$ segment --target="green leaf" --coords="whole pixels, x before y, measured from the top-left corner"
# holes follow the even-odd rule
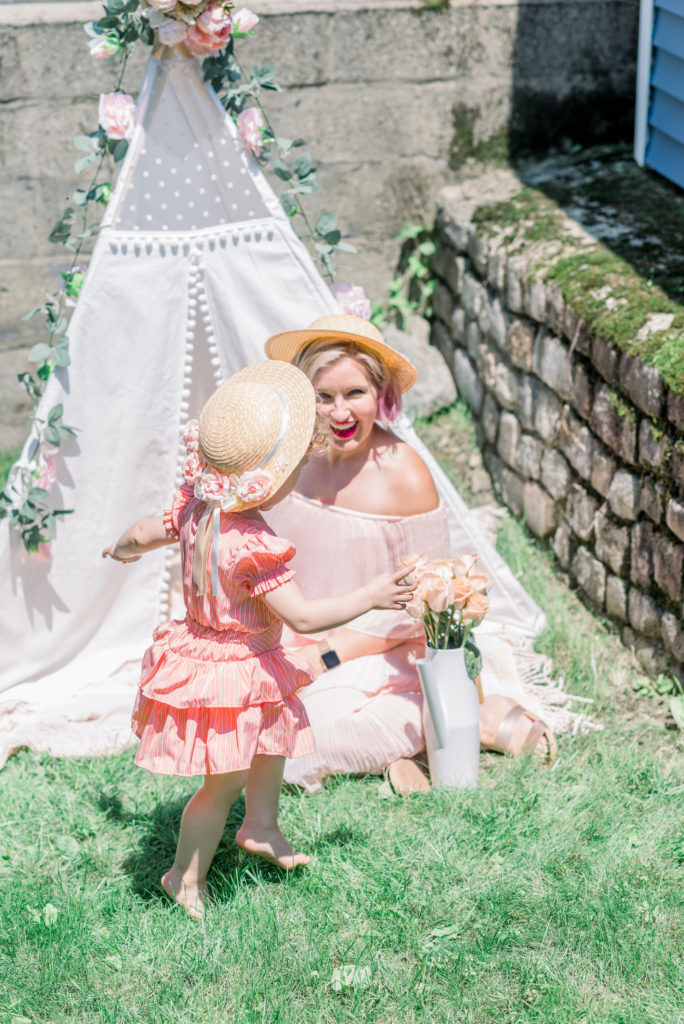
[[[48,237],[50,242],[64,242],[70,238],[70,231],[74,218],[74,209],[68,206],[63,213],[60,219],[53,228]]]
[[[89,194],[87,190],[83,189],[77,189],[74,193],[72,198],[74,202],[77,206],[82,207],[86,205],[89,198]]]
[[[77,160],[74,165],[75,174],[80,174],[98,159],[98,153],[94,153]]]
[[[49,492],[43,488],[35,486],[28,491],[27,498],[34,503],[40,503],[45,501],[49,496]]]
[[[679,695],[671,698],[669,702],[669,710],[679,729],[684,732],[684,696]]]
[[[74,145],[77,150],[87,153],[95,152],[99,147],[99,139],[93,136],[79,135],[74,138]]]
[[[293,168],[294,172],[300,179],[305,177],[310,174],[313,169],[313,162],[309,153],[302,153],[296,160]]]
[[[53,424],[57,422],[62,417],[63,413],[63,407],[62,403],[58,403],[49,411],[48,416],[48,423]]]
[[[355,247],[349,243],[342,241],[337,243],[335,248],[339,251],[349,253],[354,255],[357,251]]]
[[[44,428],[43,435],[46,441],[55,446],[59,446],[61,442],[61,437],[60,432],[56,427],[49,425]]]
[[[318,184],[314,173],[308,176],[308,177],[297,182],[293,190],[300,194],[310,194],[318,190]]]
[[[120,162],[125,156],[127,152],[129,144],[128,140],[113,140],[109,139],[108,144],[109,150],[115,162]]]
[[[28,361],[31,362],[42,363],[50,358],[52,354],[52,350],[50,346],[45,343],[41,342],[33,346],[28,355]]]
[[[54,348],[52,355],[52,361],[56,367],[66,367],[70,365],[70,359],[67,340],[65,339],[60,339],[60,343]]]
[[[301,147],[309,144],[309,140],[302,137],[297,137],[292,143],[293,148]]]
[[[40,399],[42,392],[40,388],[37,384],[32,375],[27,372],[21,372],[17,378],[21,385],[25,390],[30,398],[35,403]]]
[[[52,373],[53,368],[52,363],[49,361],[41,364],[38,368],[36,372],[37,377],[42,381],[45,382],[48,380]]]
[[[397,236],[397,239],[412,239],[417,237],[421,234],[426,231],[426,226],[419,224],[406,224]]]
[[[280,197],[281,206],[288,217],[292,217],[297,213],[298,208],[292,193],[288,191],[283,193]]]
[[[337,228],[338,220],[338,216],[333,213],[323,213],[318,219],[315,226],[316,233],[325,238],[327,234]]]
[[[56,336],[64,333],[67,326],[67,322],[64,316],[59,316],[56,320],[50,323],[48,329],[51,336]]]
[[[334,247],[337,246],[341,238],[341,233],[339,230],[335,230],[329,232],[324,236],[326,241],[329,245]]]
[[[288,181],[292,178],[292,172],[286,163],[277,159],[273,161],[273,170],[276,175],[283,180]]]

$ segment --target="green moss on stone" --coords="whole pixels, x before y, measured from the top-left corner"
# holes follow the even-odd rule
[[[634,411],[629,405],[627,405],[615,391],[610,390],[608,396],[611,406],[615,412],[621,419],[625,419],[633,424],[636,418]]]
[[[625,159],[624,153],[604,147],[581,167],[570,184],[562,175],[538,188],[526,187],[508,201],[484,205],[471,218],[485,234],[498,236],[519,255],[529,256],[532,276],[558,283],[564,299],[594,333],[659,370],[671,390],[684,394],[684,201],[680,192]],[[652,314],[672,314],[669,327],[642,338],[637,337]],[[579,234],[574,223],[579,207],[584,231]],[[618,228],[612,234],[605,226]],[[606,241],[598,240],[603,231]]]

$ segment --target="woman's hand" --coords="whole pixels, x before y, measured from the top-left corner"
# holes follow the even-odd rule
[[[403,610],[412,597],[415,589],[415,583],[404,583],[407,571],[405,567],[396,570],[393,574],[384,573],[377,576],[367,584],[365,588],[373,602],[373,608],[393,610]]]

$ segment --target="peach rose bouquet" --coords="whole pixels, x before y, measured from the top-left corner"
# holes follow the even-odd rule
[[[480,624],[489,609],[487,593],[491,580],[487,574],[475,571],[477,555],[465,554],[453,559],[429,560],[422,555],[410,556],[400,563],[400,567],[406,566],[406,579],[416,584],[413,599],[405,608],[409,615],[423,622],[428,646],[436,650],[454,649],[462,647],[466,649],[466,662],[470,676],[474,679],[480,668],[480,656],[471,634],[474,627]]]

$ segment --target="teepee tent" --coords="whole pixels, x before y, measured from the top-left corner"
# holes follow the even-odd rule
[[[0,634],[3,654],[0,676],[0,765],[11,749],[24,745],[61,754],[84,754],[117,750],[130,741],[129,719],[140,658],[155,626],[167,615],[172,548],[160,549],[125,567],[100,558],[101,549],[137,518],[158,513],[167,505],[179,479],[181,430],[221,379],[250,362],[264,358],[263,346],[268,335],[307,324],[338,307],[258,168],[240,144],[232,121],[202,77],[198,62],[166,49],[160,58],[150,57],[138,102],[137,125],[94,249],[86,280],[69,328],[71,366],[51,377],[37,415],[62,402],[65,422],[78,429],[77,437],[60,446],[53,497],[56,506],[76,510],[60,520],[49,562],[28,555],[5,521],[0,534],[0,572],[5,585]],[[496,582],[493,609],[499,620],[533,635],[544,618],[469,517],[467,508],[423,448],[450,512],[457,549],[477,548]],[[403,426],[408,441],[420,445],[410,427]],[[34,442],[30,437],[21,458],[26,459]]]

